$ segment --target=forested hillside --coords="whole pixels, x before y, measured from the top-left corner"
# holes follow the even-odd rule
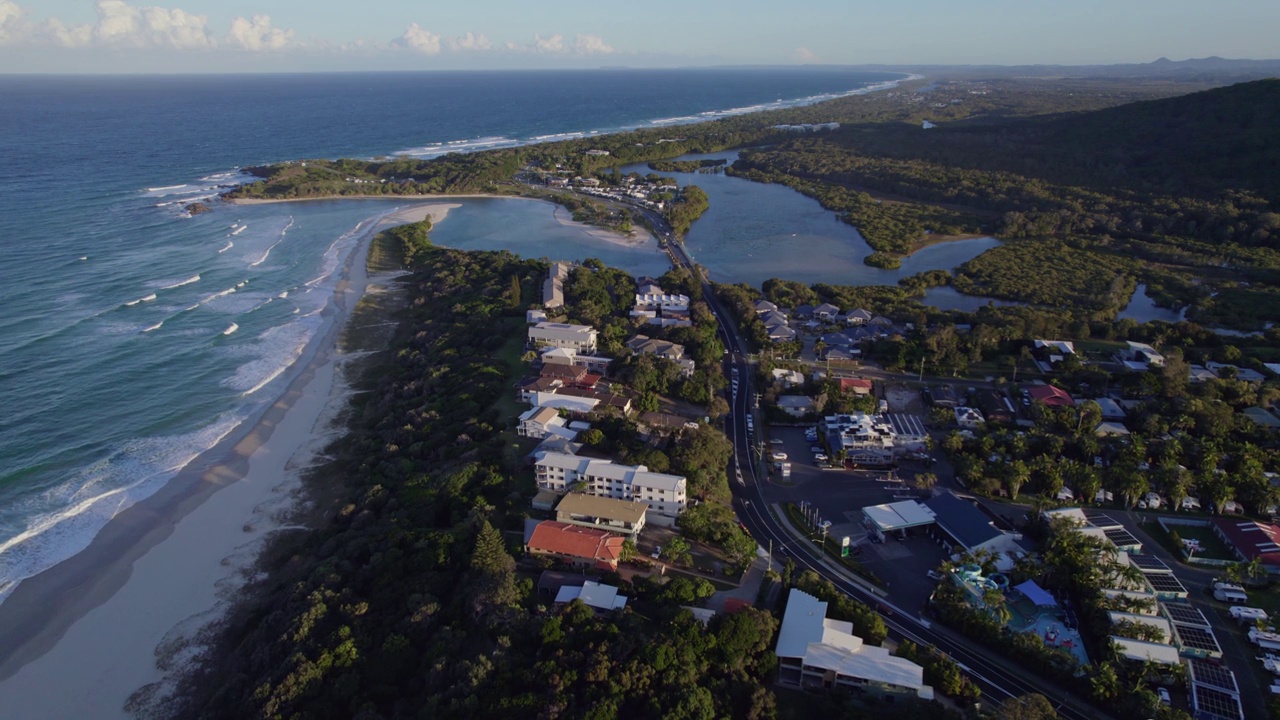
[[[1280,123],[1280,80],[1267,80],[1171,98],[1080,113],[1053,113],[1031,117],[999,117],[981,112],[928,128],[893,121],[842,126],[839,131],[798,137],[768,148],[746,151],[728,172],[754,180],[784,183],[814,197],[859,228],[877,253],[867,260],[875,265],[912,251],[932,235],[981,232],[1033,241],[1008,246],[958,270],[956,285],[967,291],[1030,302],[1080,307],[1111,315],[1126,303],[1122,293],[1096,293],[1093,287],[1061,280],[1090,273],[1089,265],[1103,265],[1149,285],[1153,296],[1173,306],[1191,304],[1191,320],[1249,328],[1280,319],[1280,146],[1269,140]],[[947,103],[932,103],[944,116],[959,114],[962,87],[973,93],[1020,94],[1017,88],[950,82]],[[1037,242],[1049,239],[1084,252],[1047,259]],[[1053,268],[1046,282],[1028,286],[1027,267]]]

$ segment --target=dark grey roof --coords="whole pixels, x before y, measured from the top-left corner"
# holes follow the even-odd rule
[[[943,492],[926,501],[925,505],[934,511],[937,523],[967,548],[973,548],[1001,535],[1001,531],[993,526],[990,519],[971,503],[947,492]]]

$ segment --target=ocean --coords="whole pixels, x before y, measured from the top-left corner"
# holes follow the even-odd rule
[[[403,203],[380,201],[218,207],[189,218],[183,207],[245,180],[239,167],[288,159],[442,154],[643,127],[671,125],[820,100],[886,83],[899,76],[802,68],[796,69],[636,70],[219,76],[79,77],[0,76],[0,259],[0,532],[0,601],[21,581],[83,549],[112,516],[163,486],[183,465],[272,402],[289,382],[289,367],[313,338],[341,263],[374,223]],[[495,222],[484,203],[470,203],[440,224],[434,237],[443,244],[483,248],[503,229],[542,222],[538,255],[562,241],[568,253],[589,251],[581,230],[551,222],[548,210],[497,208],[525,225]],[[624,257],[645,269],[652,258]]]

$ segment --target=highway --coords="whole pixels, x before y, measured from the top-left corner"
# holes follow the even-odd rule
[[[733,378],[736,370],[737,382],[730,385],[730,413],[726,422],[726,431],[735,448],[729,475],[736,514],[758,543],[771,543],[773,556],[781,560],[792,559],[798,571],[812,570],[851,596],[880,610],[892,639],[909,640],[920,645],[933,645],[949,655],[981,687],[985,701],[997,704],[1009,698],[1037,692],[1050,699],[1061,717],[1071,720],[1109,717],[1089,704],[1037,676],[1019,670],[1014,663],[948,630],[916,617],[892,604],[892,600],[878,597],[815,558],[816,547],[789,534],[772,514],[765,493],[767,479],[758,475],[760,464],[755,461],[754,433],[747,420],[755,417],[754,372],[744,343],[732,318],[713,295],[710,284],[703,280],[703,297],[717,319],[722,340],[727,350],[725,357],[726,377]],[[681,243],[667,235],[672,261],[701,277]]]

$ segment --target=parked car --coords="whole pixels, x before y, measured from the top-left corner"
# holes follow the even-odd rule
[[[829,459],[827,455],[820,453],[814,455],[814,460],[817,462],[827,462]]]
[[[1167,706],[1171,705],[1171,698],[1168,690],[1163,687],[1157,687],[1157,694],[1161,703]]]
[[[651,554],[651,558],[658,559],[661,555],[662,547],[657,545]]]

